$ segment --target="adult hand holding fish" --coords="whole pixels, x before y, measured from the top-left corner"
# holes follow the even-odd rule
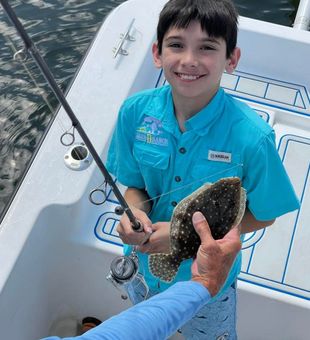
[[[191,268],[192,274],[192,280],[203,284],[208,290],[211,296],[216,295],[224,283],[227,277],[227,275],[237,254],[241,250],[240,231],[238,226],[233,227],[222,239],[215,240],[212,236],[210,228],[207,221],[202,213],[196,211],[193,216],[193,225],[201,240],[201,244],[198,250],[196,258]]]

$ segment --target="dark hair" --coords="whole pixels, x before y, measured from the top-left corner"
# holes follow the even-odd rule
[[[208,35],[217,38],[222,37],[226,43],[226,56],[229,57],[235,48],[237,43],[238,21],[238,13],[232,1],[228,0],[170,0],[164,6],[160,14],[157,29],[157,39],[159,55],[160,53],[161,55],[164,36],[172,27],[181,28],[187,28],[191,22],[197,20],[201,25],[202,30],[208,33]]]

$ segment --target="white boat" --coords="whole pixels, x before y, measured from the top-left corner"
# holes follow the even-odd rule
[[[74,146],[66,147],[59,142],[63,132],[70,131],[71,123],[64,110],[60,109],[3,220],[0,229],[0,338],[4,340],[33,340],[50,335],[66,336],[75,334],[77,326],[85,316],[94,316],[103,320],[128,307],[131,303],[120,298],[120,294],[106,278],[112,259],[122,253],[122,244],[115,230],[115,226],[119,218],[114,212],[117,202],[111,190],[107,187],[107,200],[102,206],[90,203],[89,194],[95,188],[104,189],[104,179],[77,135]],[[243,265],[238,284],[238,332],[240,340],[303,340],[309,338],[310,304],[310,111],[310,32],[305,29],[309,26],[310,6],[308,1],[301,1],[294,28],[286,27],[243,17],[240,18],[239,46],[242,50],[241,62],[233,75],[224,74],[222,84],[225,90],[254,108],[276,130],[278,150],[301,203],[301,208],[278,219],[273,227],[248,235],[243,246]],[[165,81],[161,72],[152,66],[151,45],[154,40],[158,14],[166,0],[129,0],[118,7],[107,17],[92,44],[67,95],[67,99],[101,157],[104,161],[120,104],[127,96],[137,91],[162,85]],[[82,160],[75,159],[75,150],[80,147],[86,152]]]

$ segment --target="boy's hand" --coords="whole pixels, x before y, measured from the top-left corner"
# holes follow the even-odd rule
[[[138,232],[133,230],[132,225],[128,218],[128,216],[124,213],[116,229],[120,237],[124,243],[131,245],[140,245],[144,243],[152,232],[152,223],[145,212],[139,209],[132,207],[131,209],[135,217],[140,221],[143,226],[144,230],[143,232]]]
[[[192,266],[192,280],[199,282],[207,288],[211,296],[213,296],[217,294],[225,281],[236,256],[241,249],[240,232],[237,226],[235,227],[226,234],[223,239],[213,240],[209,226],[205,218],[199,211],[193,214],[193,223],[196,231],[200,237],[201,241],[201,244],[198,250],[197,256]]]
[[[152,225],[152,227],[153,231],[148,241],[144,244],[138,247],[138,250],[141,252],[150,254],[155,253],[170,253],[170,222],[159,222]]]

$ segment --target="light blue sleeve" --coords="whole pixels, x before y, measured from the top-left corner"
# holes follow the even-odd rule
[[[136,124],[135,119],[135,108],[131,101],[132,100],[127,100],[120,109],[116,126],[110,144],[106,164],[107,170],[115,176],[121,184],[126,186],[144,189],[145,188],[145,184],[139,168],[139,165],[133,155],[133,145],[135,138],[136,131],[135,128]]]
[[[206,288],[198,282],[188,281],[186,282],[179,282],[172,286],[164,292],[132,307],[118,315],[111,318],[101,324],[95,328],[80,336],[75,337],[63,338],[63,340],[125,340],[163,340],[175,333],[178,329],[195,315],[203,305],[209,301],[210,296]],[[60,340],[60,337],[49,337],[41,340]]]
[[[299,203],[289,178],[283,165],[276,148],[274,131],[272,131],[262,142],[258,147],[253,154],[249,156],[250,160],[245,170],[246,176],[242,183],[247,190],[248,208],[258,220],[270,220],[289,212],[299,208]]]

